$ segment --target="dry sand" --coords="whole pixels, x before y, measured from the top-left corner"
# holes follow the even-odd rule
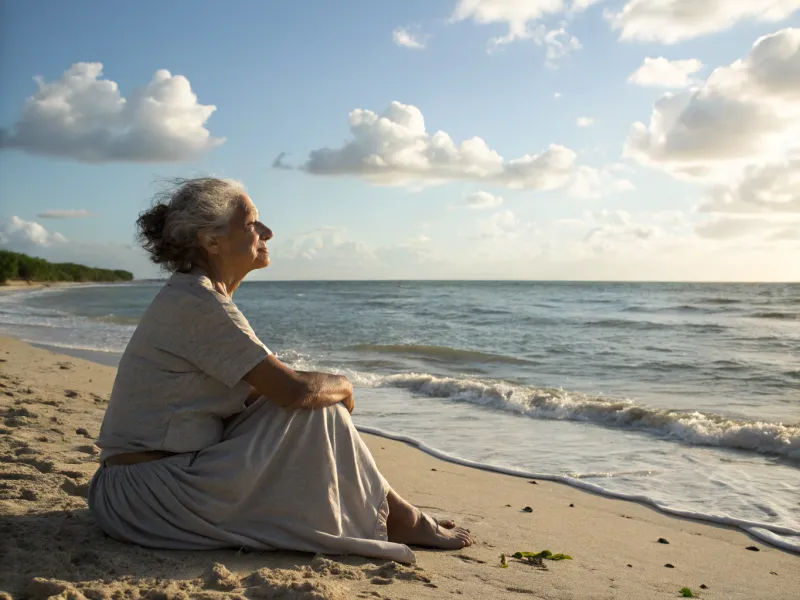
[[[393,598],[404,599],[461,597],[488,600],[503,598],[593,598],[626,599],[677,598],[685,586],[703,598],[800,599],[800,557],[765,546],[735,529],[669,517],[645,506],[596,496],[561,484],[520,479],[442,462],[400,443],[370,436],[364,436],[384,473],[400,493],[437,516],[451,516],[472,530],[480,540],[477,545],[459,552],[417,551],[418,566],[406,566],[354,557],[321,557],[289,552],[206,551],[202,552],[158,551],[117,542],[104,535],[91,520],[85,501],[86,486],[97,465],[95,439],[115,374],[115,369],[49,352],[12,339],[0,338],[0,588],[0,597],[42,599],[55,596],[67,600],[180,600]],[[507,569],[500,567],[499,554],[546,549],[571,555],[573,560],[528,564],[509,558]]]

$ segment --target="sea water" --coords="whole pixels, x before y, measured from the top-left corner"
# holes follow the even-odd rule
[[[767,541],[800,551],[800,285],[511,282],[403,282],[244,282],[233,298],[262,340],[283,360],[298,369],[331,371],[347,375],[357,388],[355,421],[362,429],[398,436],[440,456],[517,474],[551,478],[605,493],[653,504],[669,512],[735,524]],[[32,290],[0,294],[0,333],[74,352],[88,351],[102,362],[115,363],[161,282]]]

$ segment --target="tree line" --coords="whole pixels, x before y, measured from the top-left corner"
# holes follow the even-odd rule
[[[12,279],[21,279],[29,282],[56,281],[95,282],[128,281],[132,280],[134,276],[131,272],[118,269],[104,269],[72,263],[53,263],[37,257],[32,257],[22,253],[0,250],[0,284]]]

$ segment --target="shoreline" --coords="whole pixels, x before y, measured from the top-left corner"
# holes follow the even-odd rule
[[[8,280],[0,285],[0,292],[7,292],[23,290],[32,290],[41,288],[64,287],[73,287],[87,285],[92,282],[57,281],[45,282],[34,281],[29,283],[23,280]]]
[[[113,541],[100,533],[89,517],[83,493],[97,465],[93,436],[97,433],[116,369],[32,346],[12,338],[0,337],[0,402],[4,416],[0,432],[0,500],[1,548],[9,563],[0,576],[0,590],[37,600],[48,596],[31,592],[34,577],[54,578],[49,589],[77,590],[91,600],[105,600],[137,590],[173,589],[164,600],[179,600],[187,589],[210,595],[202,576],[216,563],[224,564],[237,577],[269,566],[271,578],[311,586],[303,595],[286,587],[286,598],[309,598],[313,588],[319,598],[369,597],[375,591],[391,593],[387,597],[437,598],[454,594],[467,598],[675,598],[683,586],[708,598],[789,598],[800,575],[800,559],[794,554],[762,545],[737,528],[670,516],[642,504],[601,496],[563,484],[542,480],[533,485],[526,479],[445,462],[399,441],[362,434],[383,473],[400,493],[437,517],[452,516],[478,536],[477,545],[458,552],[416,550],[417,567],[379,566],[359,557],[336,558],[336,563],[293,552],[240,553],[235,550],[196,552],[148,550]],[[500,568],[499,554],[547,549],[572,555],[573,561],[542,562],[544,568],[510,559],[508,568]]]
[[[663,504],[646,495],[613,491],[596,484],[564,475],[528,471],[513,467],[505,467],[473,461],[449,454],[407,435],[374,427],[356,424],[359,433],[371,435],[384,439],[398,441],[439,460],[473,469],[502,474],[511,477],[549,481],[602,497],[638,504],[674,518],[690,520],[694,522],[725,526],[740,530],[754,541],[800,556],[800,537],[795,544],[779,536],[800,536],[800,531],[784,526],[707,513],[699,513]],[[34,347],[57,354],[85,360],[116,369],[123,353],[63,347],[43,343],[25,342]]]

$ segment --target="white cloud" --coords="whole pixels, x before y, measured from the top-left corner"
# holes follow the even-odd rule
[[[460,204],[461,207],[474,210],[479,210],[493,208],[500,206],[503,202],[503,198],[484,191],[478,191],[465,197]]]
[[[570,8],[564,0],[459,0],[451,17],[452,23],[470,19],[477,24],[483,25],[501,23],[508,25],[508,32],[503,36],[491,38],[486,49],[491,52],[501,46],[521,40],[531,40],[536,44],[545,48],[546,59],[545,64],[551,68],[556,68],[558,61],[581,48],[580,41],[565,30],[563,26],[556,29],[549,30],[539,22],[543,18],[564,13],[580,12],[598,0],[575,0]]]
[[[800,219],[795,218],[790,220],[782,219],[778,221],[765,218],[739,217],[724,216],[715,218],[698,224],[695,229],[696,234],[702,238],[722,241],[727,240],[739,240],[743,238],[750,238],[772,242],[800,240]]]
[[[629,0],[620,11],[607,10],[606,16],[614,29],[620,30],[620,39],[625,40],[652,41],[670,44],[728,29],[739,22],[750,19],[760,22],[777,22],[787,18],[800,7],[800,0]]]
[[[496,240],[501,239],[506,241],[520,237],[533,228],[533,224],[520,220],[511,210],[505,210],[493,214],[487,218],[478,221],[480,233],[480,237],[485,240]]]
[[[653,58],[647,57],[638,69],[628,77],[628,82],[641,86],[648,87],[681,88],[689,86],[694,81],[689,77],[704,67],[702,62],[696,59],[678,60],[671,61],[663,57]]]
[[[33,246],[49,246],[63,243],[67,241],[65,237],[59,233],[49,231],[39,223],[28,221],[21,219],[16,216],[12,216],[0,229],[0,244],[23,250]]]
[[[583,199],[596,199],[615,194],[632,191],[636,189],[633,183],[626,179],[620,178],[612,174],[619,170],[615,164],[603,169],[597,169],[583,166],[577,167],[575,175],[566,190],[570,196]]]
[[[336,226],[325,226],[310,231],[289,234],[271,242],[273,263],[265,275],[272,279],[368,279],[405,278],[418,279],[432,272],[441,274],[447,272],[428,248],[432,240],[426,235],[417,235],[403,241],[376,247],[351,238],[345,228]]]
[[[482,138],[474,137],[457,144],[442,130],[430,135],[426,130],[423,115],[415,106],[394,102],[380,115],[368,110],[356,109],[349,116],[352,138],[339,148],[324,148],[312,150],[302,169],[315,175],[354,175],[378,185],[438,184],[455,180],[465,180],[499,185],[513,189],[552,190],[569,186],[577,175],[576,153],[568,148],[554,144],[537,154],[527,154],[515,159],[507,160],[490,148]]]
[[[540,42],[538,37],[534,37],[534,41],[539,45],[544,45],[546,52],[546,59],[545,63],[549,68],[556,69],[560,60],[581,49],[583,47],[577,37],[571,35],[563,28],[547,31]]]
[[[785,155],[800,139],[800,29],[789,28],[758,39],[746,58],[717,69],[699,86],[676,94],[668,93],[656,102],[649,124],[635,123],[625,146],[625,155],[646,164],[658,167],[682,177],[711,180],[726,180],[749,164],[771,162]]]
[[[556,99],[560,99],[562,96],[563,95],[559,92],[554,92],[553,97]]]
[[[77,209],[75,210],[47,210],[37,214],[37,218],[56,219],[69,219],[91,217],[95,214],[85,209]]]
[[[392,35],[394,43],[399,46],[406,47],[412,49],[425,49],[425,42],[420,36],[412,34],[407,28],[399,27],[394,30]]]
[[[577,126],[579,127],[583,127],[583,128],[592,126],[594,122],[594,119],[589,117],[579,117],[576,121]]]
[[[162,69],[156,72],[147,86],[133,90],[128,98],[123,98],[116,82],[102,78],[102,63],[75,63],[58,80],[50,83],[37,76],[38,91],[25,101],[20,118],[10,131],[0,130],[0,147],[17,149],[33,154],[61,157],[91,163],[116,161],[149,162],[187,161],[197,158],[207,150],[224,142],[224,138],[213,138],[204,125],[217,107],[199,104],[187,78]]]
[[[800,213],[800,152],[781,161],[747,168],[737,180],[728,184],[711,187],[704,202],[699,208],[700,212],[739,213]]]
[[[645,242],[658,235],[661,231],[659,227],[649,223],[637,222],[628,211],[620,210],[604,210],[596,212],[588,211],[584,214],[584,223],[589,226],[589,230],[584,234],[583,241],[592,243],[596,249],[604,249],[611,243]]]
[[[561,13],[565,10],[565,4],[563,0],[459,0],[451,17],[452,21],[459,21],[471,19],[476,23],[482,25],[498,23],[508,24],[509,32],[504,38],[506,43],[519,39],[525,39],[530,37],[529,26],[545,16]]]
[[[570,10],[572,12],[581,12],[585,10],[595,4],[605,0],[573,0]]]
[[[411,237],[406,241],[407,245],[412,246],[419,246],[427,244],[431,241],[430,237],[424,234],[420,234]]]

